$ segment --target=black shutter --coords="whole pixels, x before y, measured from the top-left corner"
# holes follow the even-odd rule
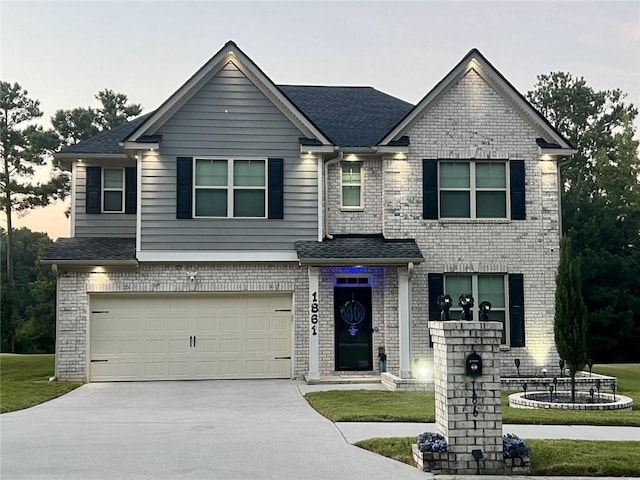
[[[87,179],[86,186],[86,214],[97,214],[101,213],[101,167],[87,167],[86,170]]]
[[[438,219],[438,189],[437,166],[437,160],[431,160],[423,159],[423,219]]]
[[[524,307],[524,295],[523,274],[509,274],[508,278],[509,288],[509,311],[510,333],[510,345],[513,347],[525,347],[525,330]]]
[[[283,166],[283,158],[268,158],[268,219],[284,219],[283,191],[284,189]]]
[[[176,172],[176,184],[177,188],[176,197],[176,218],[181,219],[188,219],[192,218],[192,200],[193,190],[192,186],[193,164],[193,157],[177,157]]]
[[[510,191],[511,213],[511,220],[526,220],[525,191],[525,166],[523,160],[513,160],[509,162],[510,168]]]
[[[444,294],[444,275],[437,273],[429,273],[428,276],[429,300],[429,320],[432,321],[441,319],[441,310],[437,303],[437,299],[439,296]]]
[[[135,214],[137,209],[137,182],[136,167],[125,167],[125,214]]]

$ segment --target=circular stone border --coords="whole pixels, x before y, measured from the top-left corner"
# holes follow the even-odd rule
[[[616,394],[614,399],[614,395],[607,393],[603,393],[597,394],[599,398],[609,400],[605,403],[554,403],[529,399],[524,395],[535,394],[549,394],[543,391],[526,392],[520,392],[509,395],[509,406],[514,408],[529,409],[550,409],[573,410],[592,410],[596,411],[611,410],[617,410],[628,411],[632,410],[633,402],[632,398],[622,395]],[[576,392],[577,400],[590,398],[590,394],[585,392]],[[570,395],[570,392],[557,392],[560,393],[565,393]]]

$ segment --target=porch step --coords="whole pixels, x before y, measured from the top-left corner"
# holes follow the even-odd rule
[[[377,383],[381,383],[381,378],[379,374],[357,374],[345,373],[341,374],[322,376],[318,379],[310,380],[306,374],[304,377],[305,382],[310,385],[327,384],[358,384]]]

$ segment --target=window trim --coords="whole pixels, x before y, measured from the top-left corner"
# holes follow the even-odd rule
[[[101,213],[110,214],[118,214],[125,213],[126,205],[125,206],[126,198],[125,194],[126,178],[126,167],[101,167]],[[121,170],[121,188],[107,188],[104,186],[105,180],[105,172],[108,170]],[[120,192],[121,198],[121,210],[106,210],[105,207],[106,203],[105,198],[105,192]]]
[[[268,203],[269,179],[269,174],[268,170],[269,162],[267,158],[253,157],[220,157],[201,156],[192,158],[192,219],[242,219],[246,220],[261,219],[268,219],[269,207]],[[226,190],[227,194],[227,216],[202,216],[196,214],[196,203],[197,197],[196,193],[198,189],[217,190]],[[234,211],[234,194],[235,190],[262,190],[264,195],[264,215],[247,217],[233,215]],[[227,161],[227,185],[223,186],[198,186],[196,180],[197,172],[196,165],[198,160]],[[235,161],[259,161],[264,163],[264,186],[238,186],[234,185],[234,171]]]
[[[509,160],[501,159],[438,159],[437,164],[437,189],[438,211],[438,219],[445,221],[467,221],[471,220],[486,221],[506,221],[511,219],[510,190],[510,177]],[[504,192],[505,198],[505,217],[477,217],[477,192]],[[490,188],[476,187],[476,165],[482,163],[499,163],[504,165],[505,171],[505,187],[494,187]],[[442,216],[442,207],[443,203],[441,195],[442,191],[447,192],[469,192],[469,205],[470,217],[448,217]],[[442,163],[465,163],[469,164],[469,187],[442,187],[441,174],[441,167]]]
[[[478,297],[478,278],[482,276],[489,276],[502,277],[503,281],[504,301],[504,307],[497,308],[493,308],[489,314],[490,321],[499,321],[497,320],[491,320],[491,312],[497,311],[504,312],[504,316],[503,335],[506,343],[501,343],[501,347],[511,347],[509,307],[510,303],[509,298],[509,275],[504,273],[490,272],[475,273],[463,272],[446,272],[443,276],[443,282],[444,292],[448,294],[447,287],[447,277],[452,276],[471,276],[472,284],[472,295],[475,301],[472,311],[472,319],[479,320],[480,316],[479,305],[483,300]],[[462,308],[457,305],[458,299],[452,297],[453,303],[451,310],[453,312],[462,312]]]
[[[364,210],[364,162],[361,160],[352,161],[340,161],[340,209],[343,211],[360,211]],[[356,164],[360,164],[360,179],[359,183],[349,183],[345,185],[343,165],[348,164]],[[352,187],[358,186],[360,189],[359,202],[359,206],[345,206],[344,204],[343,189],[345,186]]]

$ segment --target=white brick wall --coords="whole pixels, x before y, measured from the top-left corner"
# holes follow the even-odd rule
[[[301,377],[308,369],[307,305],[308,289],[308,278],[306,269],[295,264],[254,264],[222,265],[200,264],[170,265],[142,264],[139,269],[108,272],[90,272],[61,269],[58,277],[59,305],[57,356],[57,375],[62,380],[86,380],[88,330],[89,306],[89,295],[95,293],[189,293],[187,272],[197,272],[196,292],[292,292],[295,328],[295,345],[293,371],[294,376]]]
[[[429,272],[524,273],[526,337],[526,347],[502,351],[502,361],[507,373],[516,372],[512,360],[517,357],[522,361],[521,373],[530,373],[549,365],[558,365],[553,336],[555,274],[559,256],[559,206],[556,163],[539,161],[535,139],[540,135],[475,72],[471,71],[426,111],[408,132],[411,143],[407,160],[386,159],[383,166],[384,212],[384,235],[388,238],[415,238],[427,261],[417,268],[412,284],[412,353],[414,360],[429,354],[426,322],[428,314],[428,294],[425,275]],[[422,220],[422,159],[462,159],[475,158],[524,160],[526,173],[526,221],[459,220]],[[475,269],[473,262],[480,262]]]

